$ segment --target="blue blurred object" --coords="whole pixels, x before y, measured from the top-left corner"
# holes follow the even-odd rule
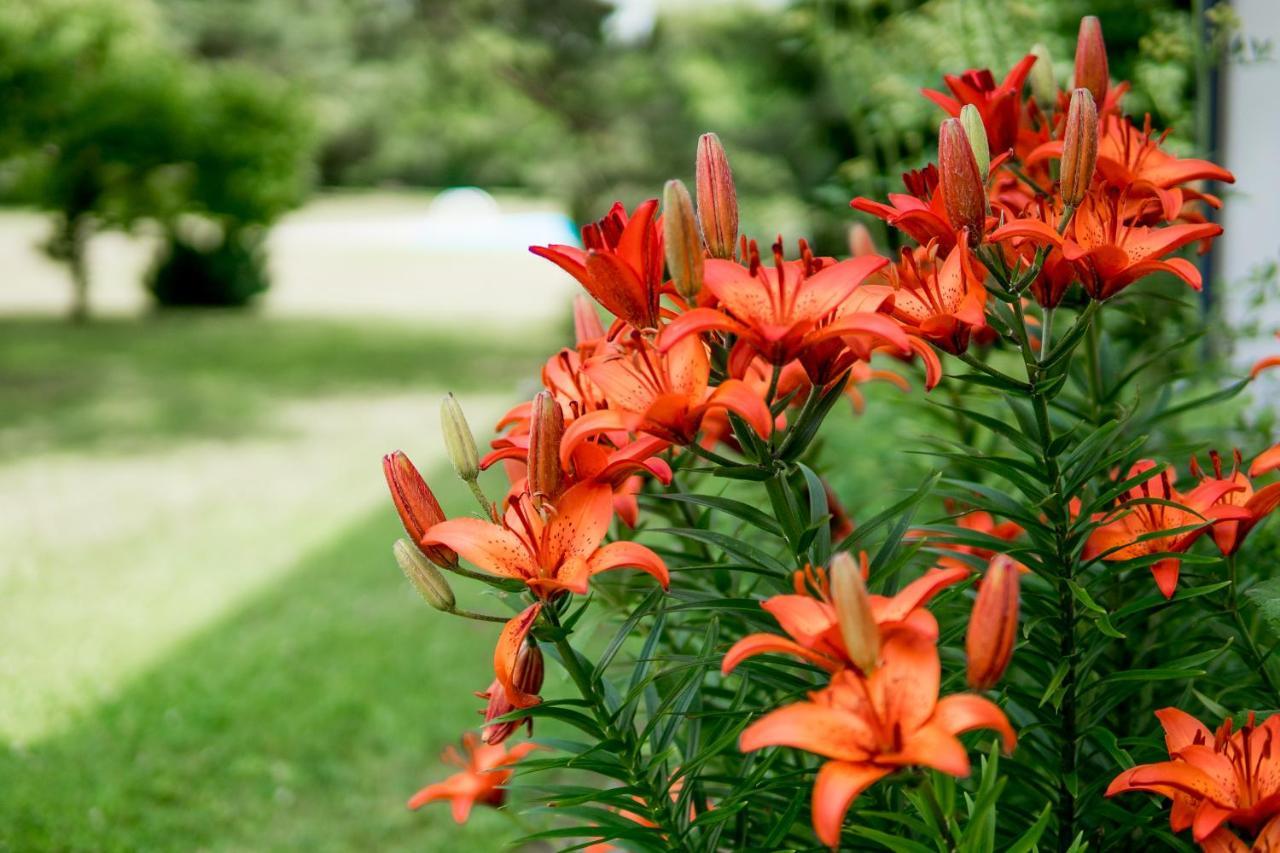
[[[447,251],[525,250],[528,246],[556,243],[578,245],[579,235],[572,220],[566,214],[549,211],[503,212],[495,199],[485,190],[475,187],[459,187],[446,190],[432,200],[419,241],[421,247]]]

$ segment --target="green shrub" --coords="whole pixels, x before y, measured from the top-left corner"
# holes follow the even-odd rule
[[[173,233],[148,274],[146,284],[158,305],[169,307],[237,307],[246,305],[268,288],[270,282],[262,236],[258,230],[242,229],[227,233],[221,240],[209,244]]]

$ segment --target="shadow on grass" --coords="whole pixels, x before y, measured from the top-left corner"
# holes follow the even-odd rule
[[[303,559],[285,580],[229,618],[185,644],[113,700],[65,731],[20,753],[0,747],[0,849],[120,849],[497,850],[513,831],[503,816],[482,808],[465,828],[455,827],[442,804],[410,814],[403,803],[420,786],[450,772],[437,761],[441,748],[478,719],[472,690],[484,686],[496,629],[431,612],[400,578],[389,556],[389,545],[400,532],[390,509],[379,508]]]
[[[51,319],[0,319],[0,460],[48,449],[147,450],[158,440],[198,437],[237,437],[261,431],[265,416],[280,398],[445,386],[460,390],[482,387],[501,391],[535,375],[541,360],[556,347],[551,331],[497,338],[483,330],[443,334],[389,321],[274,318],[239,312],[198,311],[94,322],[82,327]]]

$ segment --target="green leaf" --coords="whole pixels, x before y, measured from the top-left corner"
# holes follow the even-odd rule
[[[725,497],[694,494],[685,494],[662,493],[642,496],[649,499],[668,500],[697,505],[721,511],[775,536],[782,537],[782,530],[773,517],[757,508],[744,502]]]
[[[1258,583],[1246,591],[1245,595],[1257,608],[1265,623],[1274,636],[1280,637],[1280,577],[1276,577]]]
[[[1012,844],[1008,847],[1005,853],[1029,853],[1037,848],[1038,843],[1050,822],[1052,811],[1052,804],[1046,803],[1034,824]]]

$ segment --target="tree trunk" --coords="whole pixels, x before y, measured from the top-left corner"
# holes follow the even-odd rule
[[[83,217],[72,217],[67,220],[64,227],[63,248],[73,284],[72,303],[70,315],[71,322],[80,323],[87,322],[90,316],[89,295],[89,275],[86,256],[89,229]]]

